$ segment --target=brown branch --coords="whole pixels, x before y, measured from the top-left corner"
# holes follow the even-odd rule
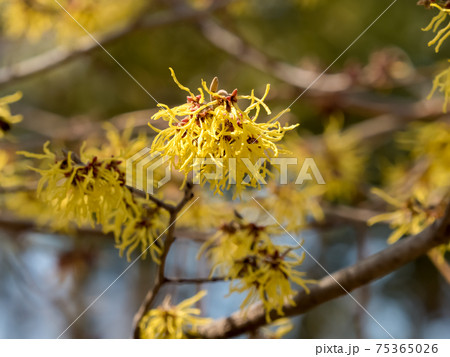
[[[165,282],[167,283],[180,284],[201,284],[206,283],[223,282],[227,280],[225,277],[213,277],[209,278],[165,278]]]
[[[315,81],[319,75],[319,73],[307,70],[273,59],[245,42],[239,37],[211,20],[200,18],[199,25],[202,35],[213,45],[237,58],[238,60],[262,71],[266,72],[283,81],[301,89],[305,89],[311,86],[311,83]],[[312,91],[328,93],[338,92],[350,89],[352,82],[349,75],[345,74],[324,74],[314,84]]]
[[[6,194],[22,192],[31,192],[36,190],[36,183],[31,183],[33,184],[28,184],[15,186],[7,187],[1,187],[0,185],[0,194]]]
[[[0,69],[0,87],[50,71],[78,58],[89,55],[100,48],[97,43],[88,36],[79,39],[72,47],[60,47],[8,67]],[[153,29],[172,24],[177,22],[198,19],[227,5],[229,1],[215,1],[211,6],[204,10],[183,9],[181,12],[177,9],[172,12],[158,13],[145,20],[145,13],[132,22],[119,29],[113,30],[110,33],[99,38],[98,42],[104,47],[112,44],[126,36],[131,34],[139,30],[146,30]]]
[[[115,238],[112,233],[104,233],[100,228],[80,227],[74,227],[68,232],[62,231],[58,231],[46,225],[39,225],[33,220],[15,217],[0,211],[0,229],[13,232],[24,232],[29,231],[46,233],[45,238],[51,234],[74,236],[78,238],[85,238],[99,237],[111,240]],[[202,242],[206,241],[211,235],[210,233],[201,232],[186,228],[175,228],[174,235],[179,239],[184,239]]]
[[[175,222],[176,222],[178,213],[183,209],[187,202],[193,198],[193,184],[187,181],[183,199],[170,211],[169,226],[164,243],[164,249],[160,259],[160,263],[158,267],[157,275],[153,287],[148,292],[144,300],[134,318],[133,323],[133,337],[137,339],[140,338],[140,332],[139,322],[145,314],[151,307],[157,295],[162,287],[168,280],[165,276],[165,269],[166,259],[172,244],[175,240]]]
[[[354,265],[335,272],[332,277],[328,276],[320,280],[317,285],[312,286],[309,294],[303,291],[294,296],[295,306],[285,304],[283,310],[286,317],[302,314],[326,302],[343,295],[382,277],[398,269],[402,266],[416,259],[437,246],[450,241],[450,205],[443,218],[419,234],[402,240],[380,252],[369,257]],[[237,336],[247,331],[266,325],[265,312],[262,304],[255,304],[245,312],[238,311],[227,318],[217,320],[209,325],[199,328],[198,333],[201,338],[227,338]],[[273,321],[281,316],[273,310],[270,315]]]
[[[367,220],[381,213],[377,211],[369,209],[363,208],[357,208],[349,206],[341,205],[328,205],[324,204],[323,209],[326,216],[325,224],[329,224],[346,222],[361,223],[366,224]],[[320,226],[320,222],[316,223]]]
[[[385,97],[374,93],[369,93],[365,90],[352,90],[354,83],[348,74],[344,73],[330,74],[323,74],[305,69],[274,59],[250,45],[236,35],[212,20],[199,18],[198,24],[202,36],[213,45],[231,55],[241,62],[268,74],[303,91],[308,89],[308,96],[319,103],[329,107],[345,109],[350,109],[357,114],[373,116],[377,116],[376,120],[369,122],[357,129],[368,129],[357,131],[362,134],[362,139],[367,135],[371,137],[378,137],[403,127],[407,121],[422,118],[436,117],[442,114],[442,99],[437,99],[416,101],[406,100],[402,98]]]
[[[153,202],[158,206],[164,209],[169,212],[172,212],[176,210],[176,207],[159,199],[152,195],[128,185],[124,186],[131,192],[137,196],[142,198],[151,200]]]

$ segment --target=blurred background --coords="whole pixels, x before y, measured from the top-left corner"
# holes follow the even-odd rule
[[[146,123],[156,107],[156,101],[172,106],[185,102],[185,95],[172,81],[168,68],[172,67],[183,84],[195,90],[202,79],[208,82],[217,75],[221,88],[248,93],[253,88],[258,96],[263,94],[266,83],[272,84],[267,102],[274,113],[289,106],[352,42],[390,4],[391,0],[363,1],[281,0],[214,1],[210,0],[174,1],[146,1],[145,11],[129,11],[118,27],[95,28],[95,18],[102,8],[93,10],[91,24],[95,39],[112,38],[104,47],[154,98],[150,97],[110,56],[86,39],[83,45],[91,48],[38,73],[17,78],[8,69],[33,57],[49,61],[48,51],[80,49],[78,41],[87,34],[65,13],[57,7],[65,36],[50,30],[36,37],[10,35],[7,22],[2,15],[0,48],[0,97],[21,90],[24,98],[12,106],[14,113],[22,114],[25,120],[14,129],[14,137],[0,143],[1,149],[39,151],[47,139],[73,149],[94,130],[102,140],[101,123],[110,120],[122,128],[127,117],[133,117],[138,130],[154,135]],[[432,75],[449,54],[444,47],[438,55],[426,45],[431,35],[422,31],[433,15],[413,0],[398,0],[329,70],[315,85],[297,100],[283,120],[300,123],[299,135],[320,135],[331,114],[345,115],[345,127],[381,115],[397,114],[399,130],[411,119],[435,117],[443,104],[426,106],[423,101],[431,87]],[[11,219],[5,211],[0,212],[0,338],[56,338],[130,264],[119,256],[110,237],[81,230],[74,236],[47,233]],[[450,287],[426,256],[369,286],[355,291],[354,296],[395,338],[450,338]],[[132,319],[152,281],[153,263],[148,259],[139,261],[128,271],[64,334],[63,338],[130,338]],[[331,273],[385,248],[389,229],[383,226],[367,228],[365,224],[342,221],[304,231],[305,248]],[[324,304],[293,320],[295,326],[287,338],[387,338],[386,333],[347,296]],[[205,315],[216,318],[226,316],[238,309],[243,297],[235,294],[226,298],[228,283],[217,282],[199,285],[168,285],[164,288],[180,301],[205,288],[210,294],[200,303]],[[187,237],[179,237],[168,257],[167,276],[208,276],[207,262],[196,260],[199,243]],[[375,185],[381,181],[380,157],[401,157],[403,153],[393,150],[394,133],[380,131],[366,170],[367,185]],[[303,269],[312,277],[321,279],[326,273],[307,257]],[[0,11],[5,11],[8,0],[0,0]],[[129,31],[115,39],[113,31]],[[53,52],[53,60],[65,52]],[[141,25],[130,26],[138,17]],[[19,14],[9,22],[21,21]]]

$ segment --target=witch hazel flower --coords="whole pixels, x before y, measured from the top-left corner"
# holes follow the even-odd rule
[[[151,151],[169,157],[172,167],[185,174],[185,180],[191,173],[201,186],[208,182],[214,193],[221,194],[235,184],[235,196],[240,196],[245,187],[259,188],[266,177],[271,175],[268,166],[272,158],[289,152],[280,147],[277,143],[282,140],[286,132],[295,128],[299,124],[283,127],[277,119],[289,110],[283,111],[265,123],[256,122],[262,107],[269,116],[272,112],[264,102],[270,88],[268,84],[262,98],[256,97],[253,90],[250,95],[238,95],[237,88],[230,93],[218,89],[218,79],[214,79],[209,89],[202,79],[202,87],[198,88],[199,94],[195,95],[190,89],[184,86],[177,80],[174,71],[170,69],[175,83],[183,90],[189,93],[185,104],[171,108],[163,104],[159,104],[160,110],[153,116],[152,120],[162,119],[168,122],[168,128],[161,130],[152,127],[158,134],[152,144]],[[241,109],[240,105],[243,100],[249,101],[246,109]]]

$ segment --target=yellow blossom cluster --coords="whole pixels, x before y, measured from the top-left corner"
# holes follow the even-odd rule
[[[21,99],[22,95],[21,92],[16,92],[15,94],[3,97],[0,97],[0,138],[2,138],[5,134],[11,130],[12,125],[17,123],[22,120],[22,115],[12,115],[10,109],[9,104],[13,103]]]
[[[3,191],[1,196],[0,205],[0,209],[5,208],[7,211],[12,212],[17,216],[26,219],[34,220],[38,226],[49,225],[54,231],[67,231],[70,229],[68,220],[64,220],[60,217],[56,219],[54,211],[49,205],[37,198],[35,190],[33,189],[32,178],[26,174],[28,170],[26,161],[17,161],[15,155],[7,151],[0,150],[0,191]]]
[[[398,139],[402,146],[410,152],[413,165],[412,169],[402,168],[394,172],[393,178],[393,182],[388,182],[388,190],[389,194],[379,189],[373,189],[373,192],[387,202],[392,208],[392,212],[381,214],[370,219],[367,223],[372,224],[379,222],[388,222],[393,231],[388,239],[389,243],[393,243],[405,235],[417,234],[441,217],[444,213],[445,207],[450,200],[450,125],[445,122],[435,122],[426,124],[414,124],[406,132],[401,134]]]
[[[55,213],[50,209],[49,205],[37,199],[35,192],[30,184],[30,177],[24,174],[27,169],[24,162],[15,160],[15,156],[8,151],[0,150],[0,190],[2,194],[0,197],[0,209],[4,208],[9,211],[22,218],[35,220],[38,225],[49,225],[55,230],[67,230],[68,221],[63,222],[61,219],[55,220]]]
[[[144,316],[139,323],[140,331],[140,337],[144,339],[180,339],[188,337],[195,336],[196,331],[199,326],[205,325],[213,320],[200,317],[201,310],[192,306],[206,295],[206,291],[201,291],[194,296],[181,302],[175,306],[170,303],[171,298],[169,294],[158,308],[149,310]]]
[[[33,169],[42,175],[36,192],[47,201],[52,203],[56,210],[62,212],[81,225],[87,222],[93,225],[106,223],[108,219],[105,213],[116,209],[123,210],[127,204],[132,204],[132,193],[123,189],[124,181],[123,173],[118,170],[118,161],[114,159],[99,161],[97,157],[88,158],[81,150],[80,160],[73,160],[73,153],[69,152],[65,157],[58,159],[55,153],[51,152],[49,148],[49,141],[44,146],[44,154],[35,154],[24,152],[18,152],[27,157],[46,161],[49,167],[45,169]]]
[[[118,0],[99,0],[95,1],[87,0],[58,0],[58,2],[51,0],[14,0],[1,3],[0,17],[3,23],[3,28],[6,35],[13,38],[23,36],[32,41],[38,41],[44,33],[54,32],[59,40],[64,40],[71,39],[86,35],[70,16],[90,32],[98,32],[107,30],[124,22],[131,16],[139,14],[145,4],[144,0],[130,0],[125,2]]]
[[[260,201],[265,209],[270,212],[281,225],[289,232],[298,232],[308,226],[310,220],[320,221],[324,219],[324,214],[320,204],[324,193],[326,189],[324,186],[314,185],[295,185],[291,183],[286,185],[281,185],[269,184],[269,195]]]
[[[435,51],[438,52],[443,43],[450,35],[450,22],[447,23],[446,20],[450,19],[450,9],[441,7],[441,6],[433,2],[430,6],[438,9],[439,13],[433,18],[427,27],[423,28],[423,31],[431,31],[434,33],[438,32],[433,39],[428,43],[428,46],[432,46],[435,45]],[[442,24],[444,27],[440,28]]]
[[[428,43],[428,46],[436,45],[435,50],[437,53],[444,42],[450,35],[450,10],[447,3],[444,7],[432,2],[430,6],[438,9],[439,13],[433,18],[428,26],[422,30],[427,31],[431,31],[437,35]],[[433,83],[433,87],[428,97],[429,100],[437,90],[444,95],[443,113],[447,112],[450,95],[450,66],[435,76]]]
[[[289,140],[287,144],[288,149],[294,153],[297,157],[297,166],[289,166],[290,170],[294,169],[297,176],[301,170],[306,158],[312,158],[325,183],[323,186],[318,186],[317,177],[311,175],[312,181],[306,181],[296,185],[303,189],[310,184],[314,187],[305,191],[310,199],[321,196],[330,201],[350,201],[358,194],[361,183],[365,178],[366,163],[368,158],[368,154],[358,137],[352,132],[343,130],[344,119],[340,116],[331,116],[321,136],[308,139],[297,137],[293,140]],[[318,201],[313,206],[315,212],[311,213],[319,219],[321,215],[317,207]],[[311,174],[311,168],[308,172]]]
[[[162,119],[168,122],[168,128],[163,130],[155,129],[158,133],[152,144],[151,151],[169,157],[173,167],[187,176],[194,171],[194,180],[198,180],[202,185],[208,182],[213,192],[221,194],[235,185],[235,195],[240,195],[244,187],[256,187],[260,188],[261,180],[271,173],[267,166],[271,159],[285,152],[275,144],[282,139],[286,131],[294,129],[297,125],[283,127],[277,120],[286,110],[280,113],[266,123],[258,123],[257,119],[262,107],[268,114],[272,114],[264,102],[269,90],[268,85],[262,98],[257,98],[252,91],[251,95],[238,96],[236,89],[230,94],[223,90],[217,91],[217,82],[213,82],[211,89],[207,88],[206,83],[202,80],[202,88],[198,89],[200,94],[196,96],[187,88],[180,84],[171,68],[172,77],[179,87],[189,93],[187,103],[173,108],[160,104],[161,109],[153,116],[152,120]],[[238,104],[238,100],[249,100],[249,105],[243,111]],[[205,92],[210,95],[209,101],[205,97]]]
[[[80,226],[86,224],[93,226],[100,225],[105,233],[112,232],[116,238],[116,242],[121,254],[126,250],[128,259],[134,250],[139,246],[145,258],[148,250],[153,259],[158,262],[158,258],[161,252],[161,242],[157,240],[164,230],[167,223],[167,213],[148,200],[134,197],[131,191],[125,184],[125,175],[122,162],[115,157],[103,158],[87,154],[88,150],[82,148],[79,159],[71,151],[60,158],[54,153],[49,150],[49,142],[44,145],[44,154],[34,154],[26,152],[19,152],[27,157],[42,160],[41,168],[34,168],[41,176],[37,189],[38,197],[44,202],[52,207],[60,222],[67,224],[72,221]]]
[[[450,99],[450,66],[447,67],[449,68],[447,68],[441,72],[434,78],[433,82],[433,86],[431,91],[427,99],[431,99],[435,92],[437,91],[443,94],[444,96],[443,112],[446,113]]]
[[[137,152],[146,147],[148,143],[148,138],[145,132],[140,132],[135,138],[134,135],[135,121],[130,117],[126,122],[124,129],[120,130],[110,122],[103,123],[104,135],[108,141],[104,142],[103,135],[100,142],[94,138],[89,142],[89,146],[85,150],[87,155],[96,156],[100,159],[114,157],[121,162],[119,166],[120,168],[125,169],[125,160]]]
[[[0,149],[0,188],[14,187],[20,184],[21,182],[20,178],[16,175],[14,162],[12,162],[10,154],[6,151]]]
[[[442,203],[437,205],[431,204],[427,199],[424,192],[415,191],[414,196],[405,198],[402,200],[395,198],[378,189],[373,189],[372,192],[386,201],[389,205],[393,207],[394,211],[378,215],[369,219],[368,224],[371,225],[381,222],[388,222],[393,231],[388,239],[388,243],[392,244],[399,240],[402,236],[418,234],[431,224],[437,219],[443,215],[445,207]]]
[[[212,197],[208,197],[200,194],[195,204],[190,207],[179,219],[176,224],[180,227],[190,228],[204,231],[208,231],[218,226],[222,223],[230,220],[233,216],[232,208],[226,202],[214,200]]]
[[[393,232],[389,238],[390,243],[394,242],[406,234],[415,234],[420,232],[444,214],[444,207],[450,200],[450,124],[439,121],[428,124],[415,123],[407,132],[400,135],[399,142],[410,152],[412,163],[411,167],[397,165],[394,169],[389,170],[388,181],[395,181],[394,183],[389,182],[388,193],[375,189],[374,193],[381,197],[394,208],[393,212],[382,214],[372,218],[368,224],[384,221],[389,222]],[[427,45],[434,46],[437,53],[444,42],[450,35],[450,10],[447,2],[423,2],[428,7],[436,8],[439,12],[423,30],[435,32],[435,36]],[[428,97],[429,100],[437,90],[444,95],[443,113],[447,112],[450,95],[450,66],[436,76],[433,82],[433,87]],[[441,252],[445,251],[446,247],[440,247]]]
[[[323,176],[326,183],[326,188],[325,197],[330,200],[350,200],[357,195],[361,183],[365,177],[365,170],[367,158],[367,154],[361,142],[353,133],[342,130],[343,124],[343,119],[336,117],[331,117],[322,135],[322,143],[313,157]]]
[[[274,244],[270,238],[270,234],[280,234],[279,229],[271,226],[259,226],[253,223],[247,223],[239,217],[239,219],[223,225],[218,232],[203,245],[198,256],[204,253],[213,264],[211,271],[211,277],[216,271],[230,281],[230,293],[237,292],[247,294],[241,306],[243,308],[257,301],[262,301],[266,312],[266,319],[270,321],[270,312],[275,309],[279,314],[283,314],[282,306],[286,301],[294,305],[293,297],[294,293],[291,283],[297,284],[309,292],[307,285],[315,281],[304,279],[305,273],[296,269],[303,263],[304,255],[299,256],[293,252],[293,248]]]
[[[404,133],[400,134],[398,140],[403,147],[411,152],[411,159],[416,162],[420,160],[424,163],[424,169],[415,187],[425,188],[429,191],[433,191],[437,189],[448,189],[450,185],[450,124],[445,121],[436,121],[431,123],[418,123],[414,124]]]

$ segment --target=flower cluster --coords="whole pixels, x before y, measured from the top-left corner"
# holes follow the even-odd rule
[[[12,115],[9,106],[9,104],[13,103],[21,99],[22,95],[20,91],[15,94],[3,97],[0,97],[0,138],[2,138],[5,134],[11,130],[12,125],[17,123],[22,120],[22,116],[18,115]]]
[[[428,43],[428,46],[436,45],[435,51],[438,52],[444,42],[450,35],[450,21],[446,22],[450,17],[450,3],[446,1],[441,4],[432,2],[425,4],[429,7],[437,8],[440,12],[431,21],[427,27],[422,30],[427,31],[433,30],[431,31],[438,34]],[[445,100],[443,106],[443,113],[447,111],[450,95],[450,66],[436,76],[433,82],[433,87],[428,97],[429,100],[437,90],[444,95]]]
[[[399,141],[403,147],[411,152],[412,168],[398,167],[390,173],[387,188],[388,194],[379,189],[374,189],[373,192],[393,207],[393,211],[376,216],[370,219],[367,223],[372,224],[379,222],[389,222],[393,231],[388,240],[392,244],[404,235],[417,234],[427,227],[444,214],[444,209],[450,198],[450,168],[448,164],[450,160],[450,124],[443,122],[435,122],[427,124],[415,124],[407,131],[399,136]]]
[[[170,69],[174,80],[180,88],[188,92],[187,103],[173,108],[159,104],[162,109],[153,116],[152,120],[162,119],[168,122],[168,128],[163,130],[153,129],[159,132],[152,144],[151,152],[158,152],[169,157],[173,166],[187,176],[194,171],[199,176],[194,176],[202,185],[208,182],[214,192],[220,194],[230,188],[232,184],[236,184],[235,195],[240,195],[244,186],[260,187],[260,177],[264,179],[270,173],[267,165],[272,157],[276,157],[284,151],[275,144],[282,139],[286,131],[294,129],[297,125],[283,127],[276,119],[287,111],[285,110],[264,124],[256,122],[262,107],[268,114],[272,113],[264,102],[269,90],[268,85],[262,98],[257,98],[253,92],[247,96],[238,96],[236,89],[230,94],[223,90],[217,91],[217,81],[213,81],[211,89],[207,88],[206,83],[202,81],[203,89],[199,88],[199,95],[194,95],[190,90],[179,83],[172,69]],[[249,105],[244,111],[239,106],[237,101],[242,99],[251,101]],[[206,100],[205,92],[210,95],[210,100]]]
[[[131,192],[123,189],[125,183],[123,174],[118,168],[119,163],[116,159],[100,160],[96,157],[87,158],[82,151],[79,160],[73,158],[73,153],[69,152],[65,157],[58,159],[54,153],[49,150],[49,141],[44,146],[44,154],[35,154],[24,152],[18,153],[28,157],[48,161],[48,169],[33,169],[43,176],[39,182],[37,192],[46,201],[52,203],[56,210],[61,212],[81,225],[87,222],[93,225],[107,223],[109,217],[104,213],[116,210],[126,211],[125,206],[133,203]]]
[[[4,188],[7,187],[12,187],[16,185],[20,184],[20,178],[16,175],[15,170],[14,164],[11,159],[11,155],[9,155],[7,151],[0,150],[0,187]]]
[[[435,3],[431,3],[430,6],[438,9],[439,13],[433,18],[427,27],[423,28],[423,31],[431,31],[435,34],[437,30],[437,33],[435,37],[428,43],[428,46],[432,46],[435,45],[435,51],[438,52],[443,43],[450,35],[450,22],[447,24],[446,20],[449,19],[450,13],[450,9],[442,7]],[[441,25],[445,25],[441,28],[440,27]]]
[[[320,191],[324,190],[322,195],[325,199],[333,201],[350,201],[358,194],[361,183],[364,179],[368,154],[358,137],[352,132],[343,130],[344,118],[339,116],[331,116],[319,140],[313,138],[308,140],[300,137],[296,138],[288,143],[287,147],[297,155],[298,161],[298,165],[302,165],[304,158],[313,158],[326,184],[321,188],[316,187],[309,192],[317,191],[313,195],[318,196]],[[300,168],[296,167],[296,173],[298,174]]]
[[[450,65],[449,67],[441,72],[434,78],[433,82],[433,86],[431,91],[427,99],[431,99],[431,98],[437,90],[438,91],[444,95],[444,97],[443,112],[446,113],[450,99]]]
[[[2,4],[2,9],[0,16],[4,25],[3,28],[7,36],[14,37],[24,36],[33,41],[38,40],[44,33],[48,33],[51,30],[55,31],[59,39],[66,39],[83,34],[74,22],[64,11],[61,6],[69,13],[85,28],[90,32],[104,31],[109,28],[127,20],[131,16],[138,14],[145,4],[145,1],[139,0],[133,0],[125,2],[118,0],[98,0],[94,2],[90,0],[79,0],[75,1],[67,0],[59,0],[59,5],[56,1],[40,0],[13,0]]]
[[[230,220],[233,216],[232,208],[224,202],[215,200],[211,197],[207,197],[203,195],[199,195],[195,205],[193,205],[178,219],[177,224],[179,227],[190,228],[203,231],[208,231],[218,226],[222,223]]]
[[[38,197],[45,203],[53,208],[53,212],[58,215],[58,220],[66,225],[73,221],[80,226],[86,224],[93,226],[100,225],[105,233],[112,232],[116,238],[116,242],[121,254],[126,251],[129,260],[131,253],[139,246],[145,258],[148,250],[156,262],[161,253],[162,246],[158,238],[167,226],[168,214],[151,201],[141,198],[134,197],[131,191],[125,184],[125,173],[122,161],[117,156],[100,158],[87,153],[97,150],[82,148],[79,159],[71,151],[60,158],[49,150],[49,143],[45,143],[44,148],[44,154],[20,153],[28,157],[42,160],[42,168],[34,168],[41,176],[37,190]]]
[[[353,133],[347,132],[342,130],[343,120],[336,117],[332,117],[325,129],[323,134],[322,145],[318,147],[316,162],[326,182],[326,189],[325,198],[332,200],[336,199],[351,200],[358,192],[358,188],[364,178],[367,155],[361,142]]]
[[[383,199],[395,209],[394,211],[387,213],[380,214],[369,219],[368,224],[371,225],[381,222],[389,222],[390,226],[393,230],[388,239],[388,243],[393,244],[405,235],[413,235],[421,232],[444,214],[445,206],[442,202],[439,204],[430,203],[425,195],[420,195],[418,190],[414,196],[401,200],[393,197],[378,189],[373,189],[372,192]]]
[[[259,226],[253,223],[247,223],[239,218],[239,219],[223,225],[215,235],[202,246],[199,255],[204,253],[213,264],[211,272],[211,277],[216,271],[231,281],[229,292],[248,293],[241,306],[243,308],[258,300],[262,301],[266,312],[266,319],[270,321],[270,312],[275,309],[279,314],[283,314],[282,306],[286,301],[294,305],[293,297],[294,291],[291,285],[291,281],[308,291],[307,284],[315,282],[304,279],[305,273],[295,269],[302,264],[305,255],[297,256],[291,247],[282,246],[274,244],[270,237],[271,233],[281,234],[278,230],[269,226]]]
[[[175,306],[170,304],[171,297],[168,295],[161,305],[155,309],[149,310],[141,320],[139,324],[140,330],[140,337],[144,339],[179,339],[194,335],[195,336],[198,327],[207,324],[213,320],[200,317],[201,309],[191,307],[206,295],[206,291],[201,291],[194,296],[181,302]]]
[[[298,232],[303,229],[308,225],[310,219],[317,221],[323,220],[324,214],[320,204],[324,193],[326,189],[324,186],[314,185],[301,185],[300,189],[298,185],[289,184],[287,185],[269,185],[269,190],[270,194],[261,201],[264,208],[272,214],[280,224],[284,226],[287,231],[292,232]]]
[[[443,121],[438,121],[426,124],[420,123],[412,125],[408,131],[399,135],[399,141],[404,148],[410,151],[412,160],[416,162],[420,161],[424,162],[424,168],[418,178],[416,186],[427,190],[431,192],[437,189],[448,189],[450,185],[450,124]]]

